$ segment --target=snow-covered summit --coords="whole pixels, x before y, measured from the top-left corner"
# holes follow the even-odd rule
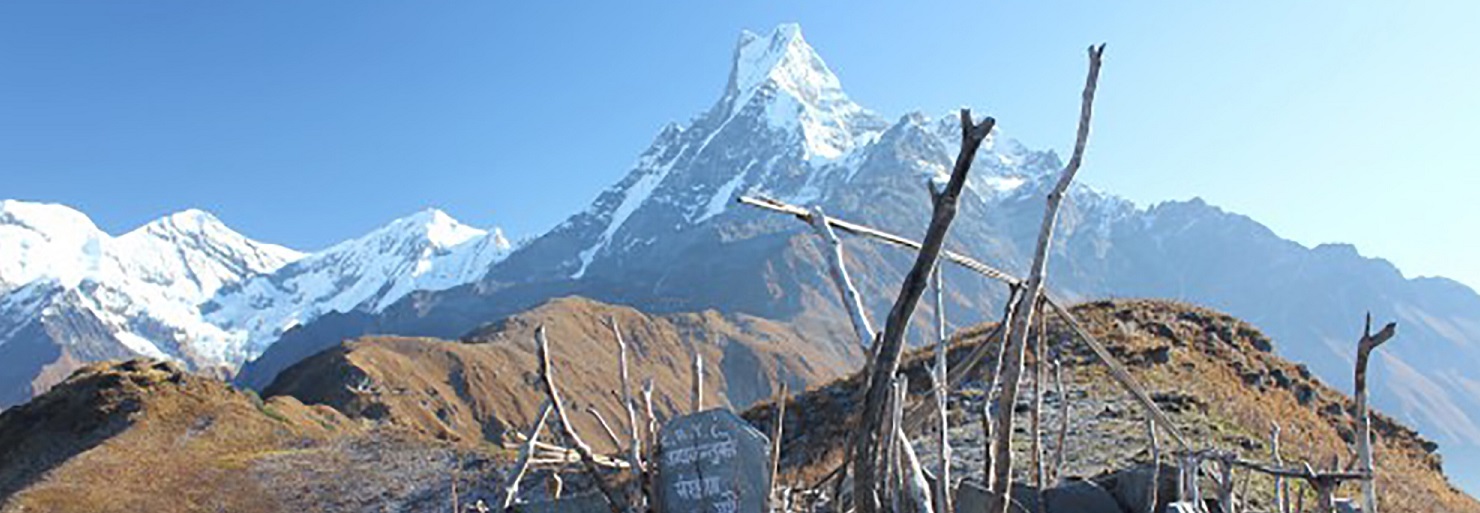
[[[251,240],[201,209],[184,210],[154,220],[116,237],[100,230],[85,214],[63,205],[6,200],[0,203],[0,347],[15,337],[43,334],[81,360],[138,355],[182,360],[193,367],[236,367],[265,349],[286,326],[311,320],[327,312],[362,308],[377,311],[415,290],[441,290],[474,281],[512,248],[508,240],[496,229],[491,232],[463,225],[441,210],[427,209],[396,220],[364,236],[312,254]]]
[[[202,301],[222,286],[250,275],[270,272],[303,255],[298,252],[279,246],[254,241],[230,229],[210,214],[197,210],[188,210],[163,217],[116,238],[99,229],[85,214],[64,205],[6,200],[0,203],[0,283],[10,288],[41,279],[51,279],[64,286],[75,286],[83,280],[129,286],[153,296],[165,296],[187,301]]]
[[[348,240],[299,260],[269,275],[257,277],[225,290],[204,307],[207,320],[227,332],[220,344],[230,347],[242,360],[259,354],[284,331],[332,312],[378,312],[412,292],[442,290],[475,281],[513,248],[500,230],[487,231],[464,225],[442,211],[429,208],[391,222],[359,238]]]
[[[800,27],[795,24],[782,24],[765,37],[744,30],[736,44],[729,82],[718,107],[730,118],[739,115],[747,108],[758,109],[773,128],[796,132],[803,138],[809,157],[828,159],[839,157],[854,147],[859,139],[876,128],[876,117],[847,97],[838,78],[802,36]]]

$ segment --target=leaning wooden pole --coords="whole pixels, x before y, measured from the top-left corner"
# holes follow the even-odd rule
[[[848,311],[851,322],[861,348],[867,348],[875,338],[874,330],[866,312],[861,296],[852,282],[846,267],[842,244],[820,206],[814,206],[809,223],[827,245],[829,270],[835,285],[839,290],[844,307]]]
[[[547,398],[541,408],[536,421],[526,436],[525,443],[521,446],[519,454],[514,466],[507,475],[503,488],[503,495],[500,501],[500,512],[509,510],[517,496],[519,484],[526,473],[540,433],[543,429],[552,410],[552,405]]]
[[[634,478],[639,478],[646,468],[642,456],[642,443],[639,431],[635,402],[631,391],[628,360],[628,349],[620,329],[614,316],[608,318],[608,322],[618,346],[619,354],[619,374],[623,406],[627,416],[628,435],[630,439],[630,443],[628,447],[628,458]]]
[[[619,501],[617,494],[601,473],[596,463],[596,458],[592,449],[578,434],[565,411],[553,374],[553,368],[544,326],[538,326],[535,333],[539,366],[539,378],[566,439],[580,455],[583,466],[607,501],[612,513],[623,513],[625,504]]]
[[[1017,400],[1030,323],[1034,316],[1045,278],[1050,247],[1060,205],[1081,165],[1088,138],[1094,98],[1105,44],[1088,47],[1089,69],[1084,88],[1076,141],[1072,155],[1053,190],[1049,194],[1030,273],[1013,320],[1013,333],[1004,349],[1006,356],[1002,393],[998,400],[998,413],[992,443],[995,450],[993,503],[989,512],[1008,513],[1012,477],[1012,434],[1015,417],[1014,407]]]
[[[1395,335],[1396,323],[1389,323],[1382,330],[1375,334],[1371,333],[1371,317],[1370,312],[1366,318],[1364,333],[1358,344],[1357,356],[1355,364],[1355,375],[1356,415],[1358,424],[1357,441],[1358,456],[1362,470],[1367,473],[1367,478],[1362,481],[1364,499],[1363,513],[1377,513],[1377,499],[1372,446],[1371,423],[1367,399],[1367,369],[1371,352]]]
[[[783,444],[785,412],[788,396],[788,385],[783,381],[775,401],[774,416],[771,433],[771,444],[769,457],[771,481],[768,486],[771,511],[782,511],[781,499],[777,490],[777,484],[779,480],[779,465]]]
[[[933,286],[934,290],[937,331],[937,341],[932,383],[939,421],[936,446],[938,464],[936,477],[935,496],[935,503],[938,513],[953,513],[951,466],[952,454],[949,438],[948,359],[948,346],[944,297],[943,269],[938,264],[935,270]]]
[[[933,271],[951,223],[956,215],[957,203],[977,150],[995,125],[995,120],[989,117],[979,124],[974,124],[968,109],[961,110],[962,145],[949,182],[935,206],[932,219],[915,262],[905,279],[898,296],[887,318],[883,334],[879,341],[861,415],[863,423],[855,440],[855,461],[854,500],[857,513],[876,513],[882,507],[876,491],[883,482],[877,472],[877,466],[882,436],[881,425],[893,376],[898,372],[903,349],[904,336],[913,313]]]

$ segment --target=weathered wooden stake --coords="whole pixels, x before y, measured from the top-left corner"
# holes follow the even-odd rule
[[[1059,424],[1056,439],[1056,443],[1052,469],[1052,481],[1057,482],[1062,475],[1065,462],[1065,455],[1071,410],[1069,399],[1065,392],[1061,360],[1056,355],[1052,361],[1055,385],[1055,392],[1059,401]]]
[[[538,441],[539,434],[543,429],[552,410],[552,405],[547,398],[541,408],[536,421],[531,427],[521,448],[515,465],[506,478],[503,488],[503,496],[500,502],[500,512],[509,510],[516,498],[520,482],[526,473],[529,466],[530,459]]]
[[[608,440],[612,443],[613,447],[620,451],[623,445],[620,439],[613,429],[600,413],[600,412],[593,407],[588,406],[586,409],[587,413],[595,418],[603,429],[604,434],[608,437]]]
[[[597,467],[592,449],[579,436],[564,409],[553,374],[553,368],[544,326],[538,326],[535,333],[538,355],[540,380],[566,439],[580,455],[585,469],[606,499],[613,513],[623,513],[625,504],[619,501],[618,496]]]
[[[702,411],[704,391],[703,387],[704,375],[704,367],[702,355],[698,352],[696,346],[694,355],[692,371],[693,382],[692,385],[692,397],[691,412],[697,412]]]
[[[1035,484],[1038,496],[1038,513],[1046,513],[1047,503],[1047,480],[1041,424],[1044,390],[1044,362],[1046,358],[1045,347],[1048,339],[1046,331],[1046,315],[1040,305],[1038,316],[1037,336],[1034,342],[1033,381],[1033,399],[1030,412],[1030,425],[1032,460],[1035,470]]]
[[[854,502],[858,513],[876,513],[882,507],[876,492],[882,482],[876,469],[880,452],[888,449],[879,445],[884,433],[880,427],[891,382],[899,368],[905,334],[914,311],[933,271],[950,225],[956,214],[957,202],[965,184],[965,179],[977,150],[995,125],[995,119],[987,118],[980,124],[973,124],[969,110],[963,109],[961,113],[962,146],[949,182],[935,206],[931,222],[915,262],[905,279],[885,324],[884,333],[879,342],[861,416],[863,422],[855,441],[855,457]]]
[[[634,477],[639,477],[645,470],[645,464],[642,458],[642,441],[640,436],[635,405],[630,386],[627,345],[614,316],[610,316],[608,321],[619,349],[619,373],[621,384],[621,399],[627,415],[630,441],[628,448],[628,457]]]
[[[996,449],[994,465],[995,483],[992,505],[988,511],[992,513],[1008,513],[1012,476],[1012,433],[1018,392],[1027,342],[1028,326],[1034,315],[1044,284],[1050,247],[1060,205],[1080,167],[1087,142],[1094,98],[1104,48],[1102,44],[1089,47],[1089,70],[1084,89],[1075,146],[1070,159],[1053,190],[1048,196],[1046,209],[1039,235],[1034,258],[1022,297],[1018,300],[1021,305],[1013,320],[1013,334],[1005,347],[1007,358],[1004,369],[1003,390],[998,402],[999,417],[996,421],[993,444]]]
[[[990,493],[997,490],[996,476],[993,471],[997,447],[993,442],[996,438],[994,434],[996,427],[995,416],[992,410],[997,394],[1005,360],[1005,343],[1011,336],[1013,326],[1010,321],[1015,314],[1022,287],[1013,284],[1010,289],[1002,320],[998,324],[1001,334],[992,373],[987,383],[983,402],[982,423],[984,446],[983,472],[985,487]]]
[[[829,271],[841,296],[842,303],[847,311],[861,347],[866,349],[873,341],[875,336],[872,324],[868,318],[861,296],[853,284],[846,268],[843,246],[830,224],[821,206],[813,206],[810,224],[827,245],[829,251],[825,251],[829,256]]]
[[[1290,513],[1290,509],[1288,491],[1288,486],[1284,476],[1276,475],[1274,484],[1275,490],[1274,495],[1275,499],[1276,513]],[[1272,459],[1276,466],[1283,467],[1284,463],[1282,457],[1280,449],[1280,440],[1281,428],[1278,423],[1272,423],[1271,440],[1271,445]]]
[[[1158,509],[1159,480],[1160,462],[1160,451],[1155,422],[1148,417],[1146,423],[1151,449],[1151,465],[1152,463],[1151,475],[1148,486],[1147,496],[1148,498],[1147,513],[1157,513]]]
[[[779,482],[779,463],[781,458],[785,413],[788,396],[788,385],[783,381],[775,401],[773,425],[771,432],[771,443],[770,464],[772,481],[769,485],[771,508],[774,512],[781,509],[780,498],[777,493],[777,482]]]
[[[1377,496],[1375,486],[1375,481],[1370,414],[1368,410],[1366,376],[1370,353],[1395,335],[1396,323],[1388,323],[1377,335],[1371,332],[1371,313],[1366,316],[1364,333],[1358,344],[1358,349],[1355,367],[1355,376],[1356,412],[1358,425],[1357,434],[1358,457],[1362,470],[1367,473],[1367,477],[1361,481],[1364,498],[1363,513],[1377,513]]]
[[[938,432],[936,443],[937,458],[939,462],[935,490],[935,503],[938,513],[950,513],[954,512],[952,496],[953,482],[951,475],[951,467],[952,453],[949,438],[949,430],[948,345],[944,296],[944,269],[937,265],[934,274],[934,287],[937,332],[937,341],[932,383],[939,421]]]
[[[1224,455],[1219,461],[1219,471],[1218,483],[1219,503],[1223,513],[1235,513],[1234,496],[1233,492],[1234,488],[1232,455]]]

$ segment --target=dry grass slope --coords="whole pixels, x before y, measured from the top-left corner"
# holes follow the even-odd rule
[[[1354,400],[1315,379],[1305,367],[1273,355],[1273,342],[1248,323],[1208,309],[1174,302],[1146,300],[1099,301],[1077,306],[1074,311],[1129,369],[1196,444],[1237,451],[1248,459],[1269,460],[1268,435],[1273,422],[1282,425],[1282,453],[1287,462],[1327,466],[1336,458],[1344,467],[1354,460]],[[1088,350],[1078,347],[1066,355],[1066,396],[1073,410],[1066,460],[1066,474],[1090,478],[1150,461],[1143,414]],[[1378,483],[1384,512],[1480,512],[1480,503],[1453,487],[1445,478],[1436,445],[1389,417],[1374,414]],[[784,482],[812,483],[837,464],[840,445],[855,422],[857,374],[798,396],[787,409]],[[982,439],[979,423],[982,392],[976,382],[953,397],[953,436],[957,450],[954,472],[979,480]],[[904,365],[917,399],[926,393],[929,350],[910,353]],[[956,333],[949,353],[956,362],[984,340],[991,327],[985,324]],[[1270,482],[1257,477],[1247,484],[1239,483],[1254,506],[1270,505]],[[1050,394],[1045,407],[1045,426],[1057,426],[1058,397]],[[751,409],[746,416],[761,427],[770,424],[771,409],[763,406]],[[1050,324],[1053,340],[1066,340],[1064,327]],[[917,440],[922,456],[931,454],[923,438]],[[1344,496],[1358,496],[1355,485],[1341,491]],[[1027,435],[1020,433],[1019,449],[1027,448]],[[1163,451],[1174,443],[1162,436]],[[1018,478],[1027,479],[1025,467]],[[1029,462],[1025,453],[1017,461]]]
[[[647,377],[655,380],[655,405],[661,417],[689,408],[692,353],[705,358],[706,405],[743,407],[770,397],[783,380],[796,390],[836,376],[830,371],[839,367],[823,356],[806,352],[794,331],[774,322],[743,316],[726,316],[713,312],[651,316],[627,307],[614,306],[580,298],[563,298],[477,330],[460,341],[396,337],[366,337],[327,351],[286,370],[266,392],[269,397],[292,396],[308,403],[330,405],[353,417],[384,421],[434,439],[474,445],[503,440],[509,427],[529,426],[544,398],[536,385],[533,333],[537,326],[546,326],[558,381],[577,429],[599,451],[615,450],[588,408],[595,408],[617,430],[625,423],[625,410],[619,410],[618,348],[606,319],[615,318],[628,345],[634,395]],[[351,390],[363,382],[369,393]]]

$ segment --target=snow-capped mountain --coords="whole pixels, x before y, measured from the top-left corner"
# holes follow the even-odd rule
[[[249,356],[255,357],[287,330],[330,312],[347,312],[358,309],[376,313],[415,290],[437,291],[468,283],[480,278],[492,264],[506,255],[512,246],[499,229],[488,232],[461,224],[440,210],[430,209],[393,222],[362,237],[347,241],[296,261],[271,274],[257,276],[224,290],[203,307],[206,320],[228,332],[233,344],[245,348]]]
[[[117,237],[98,229],[86,215],[66,206],[7,200],[0,203],[0,406],[16,403],[50,386],[81,362],[142,355],[183,361],[193,369],[230,373],[270,345],[281,329],[323,314],[358,309],[375,312],[416,290],[439,290],[475,280],[511,248],[500,232],[487,232],[461,225],[440,211],[428,210],[396,221],[365,236],[311,255],[248,239],[207,213],[192,209],[166,216]]]
[[[891,121],[849,100],[838,77],[792,25],[783,26],[764,36],[741,34],[729,74],[714,106],[686,122],[664,126],[623,179],[551,231],[510,253],[478,283],[403,300],[378,315],[331,314],[286,334],[244,372],[248,382],[263,387],[279,370],[343,338],[371,332],[453,337],[556,296],[581,295],[656,312],[713,309],[788,321],[811,331],[820,353],[837,356],[818,365],[845,365],[859,358],[814,237],[797,221],[734,203],[741,194],[767,195],[910,237],[920,237],[930,216],[925,182],[949,171],[960,143],[957,115],[906,114]],[[1077,183],[1063,209],[1050,266],[1051,288],[1069,298],[1141,296],[1182,299],[1222,309],[1256,323],[1274,337],[1282,354],[1306,363],[1329,383],[1347,385],[1352,350],[1363,312],[1400,321],[1401,341],[1385,346],[1373,370],[1376,405],[1441,439],[1450,455],[1480,456],[1480,389],[1469,370],[1480,366],[1480,295],[1448,280],[1404,278],[1392,265],[1337,245],[1308,248],[1282,238],[1254,221],[1195,200],[1143,206]],[[1024,147],[999,129],[978,156],[947,246],[1020,274],[1029,261],[1046,194],[1062,163],[1056,154]],[[882,319],[912,258],[906,251],[851,237],[844,239],[857,284],[877,319]],[[1005,288],[957,269],[947,269],[949,322],[957,326],[997,318]],[[916,339],[925,341],[930,315],[921,314]],[[724,372],[747,372],[741,354]]]

